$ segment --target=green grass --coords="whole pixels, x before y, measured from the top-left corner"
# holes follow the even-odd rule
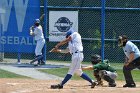
[[[54,69],[39,69],[39,71],[51,74],[56,75],[60,77],[64,77],[67,73],[68,72],[68,68],[58,68]],[[133,70],[132,73],[134,81],[140,82],[140,77],[139,79],[140,75],[140,70]],[[117,69],[118,76],[117,79],[118,80],[124,81],[124,78],[122,69]],[[83,71],[88,75],[93,79],[94,79],[92,72],[94,71]],[[72,80],[83,80],[78,76],[74,75],[72,78]]]
[[[122,69],[124,63],[120,63],[115,61],[109,61],[109,64],[116,69]],[[71,61],[64,61],[52,60],[47,60],[52,63],[54,62],[55,63],[71,63]],[[82,64],[92,65],[91,64],[91,62],[85,61],[87,62],[82,62]]]
[[[0,69],[0,78],[29,78],[24,76],[23,76],[12,73],[4,70]]]

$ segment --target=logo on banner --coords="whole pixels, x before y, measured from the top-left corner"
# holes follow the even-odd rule
[[[13,12],[14,10],[11,9],[14,7],[15,11],[15,15],[17,21],[18,31],[18,32],[22,32],[23,24],[24,26],[24,21],[26,14],[26,12],[28,5],[29,0],[0,0],[0,6],[2,6],[2,9],[1,7],[0,10],[3,9],[1,10],[5,11],[4,15],[2,15],[0,14],[1,21],[3,25],[3,31],[6,32],[8,28],[9,21],[11,17],[9,16],[11,16],[11,12]],[[22,9],[22,13],[21,11]],[[1,14],[1,11],[0,12]]]
[[[66,17],[60,17],[57,21],[57,23],[56,21],[54,27],[55,27],[61,32],[66,32],[72,27],[73,23],[74,22],[70,22],[70,20]]]
[[[32,15],[36,18],[38,16],[39,16],[40,11],[40,7],[39,0],[34,0],[34,2],[31,1],[33,0],[0,0],[0,51],[9,52],[22,52],[31,53],[35,51],[31,48],[35,47],[32,45],[36,45],[35,39],[30,36],[29,35],[27,30],[29,30],[29,28],[26,28],[33,24],[30,24],[32,23],[26,21],[29,19],[29,15],[33,16],[27,11],[33,12],[31,7],[33,3],[36,8],[36,15]],[[14,51],[13,49],[14,47]],[[4,50],[1,50],[2,49]]]

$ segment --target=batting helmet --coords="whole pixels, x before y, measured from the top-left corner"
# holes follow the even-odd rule
[[[101,60],[101,56],[97,54],[95,54],[91,56],[91,60],[92,64],[96,64],[100,62]]]
[[[67,39],[74,31],[73,29],[69,29],[71,30],[67,31],[66,36]]]
[[[125,46],[127,41],[128,41],[128,39],[126,35],[121,35],[123,36],[119,36],[118,41],[118,46],[121,47]]]

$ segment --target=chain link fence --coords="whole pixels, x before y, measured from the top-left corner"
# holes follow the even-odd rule
[[[124,54],[122,49],[118,47],[116,40],[118,37],[118,36],[123,34],[127,35],[130,40],[134,40],[133,41],[140,49],[139,37],[140,31],[140,4],[139,0],[106,0],[106,8],[105,15],[106,13],[105,20],[105,47],[104,45],[105,51],[105,59],[109,59],[111,62],[118,63],[123,63],[124,59]],[[54,10],[62,11],[72,10],[78,10],[79,12],[79,33],[81,34],[83,42],[84,50],[84,61],[90,61],[90,56],[93,54],[101,54],[101,0],[58,0],[56,1],[52,0],[48,0],[48,9],[49,11]],[[66,54],[47,53],[47,59],[50,60],[70,60],[70,56],[72,55]],[[47,42],[47,51],[49,51],[55,44],[56,43]]]
[[[139,36],[140,32],[140,4],[139,0],[106,0],[106,9],[105,14],[106,12],[105,21],[105,59],[109,59],[110,61],[115,63],[119,63],[123,62],[124,54],[122,49],[117,46],[117,44],[116,39],[117,39],[119,35],[126,34],[130,40],[133,40],[136,45],[140,48]],[[75,10],[79,11],[78,21],[79,25],[79,33],[81,34],[84,48],[84,61],[90,62],[90,56],[93,54],[101,54],[101,0],[47,0],[47,10],[49,11],[53,10],[58,11],[65,11]],[[15,61],[19,61],[19,60],[16,59],[20,58],[21,60],[20,61],[22,62],[28,62],[28,60],[30,60],[34,58],[34,53],[20,53],[22,54],[15,53],[1,52],[0,55],[0,61],[8,61],[5,59],[12,59]],[[53,48],[52,47],[56,45],[58,43],[50,42],[46,42],[47,49],[46,50],[46,59],[49,60],[53,60],[68,61],[72,58],[70,54],[66,54],[50,53],[48,51]],[[44,7],[40,7],[40,15],[44,13]],[[40,0],[40,6],[44,6],[44,0]],[[45,29],[43,22],[42,24],[45,30],[46,29],[47,29],[47,33],[46,31],[47,37],[48,37],[48,28],[46,28]],[[49,23],[47,19],[47,27],[48,27]],[[64,48],[68,45],[66,45],[60,48]]]

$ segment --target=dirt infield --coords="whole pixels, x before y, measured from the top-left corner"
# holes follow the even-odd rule
[[[63,89],[50,89],[50,85],[59,83],[59,81],[53,80],[43,80],[27,79],[0,79],[0,93],[105,93],[103,92],[110,93],[129,93],[127,92],[132,93],[140,93],[140,83],[137,82],[136,85],[137,83],[137,88],[122,88],[122,84],[124,84],[124,82],[119,82],[118,80],[117,85],[118,86],[114,88],[108,87],[103,87],[97,86],[93,89],[91,89],[89,85],[90,85],[87,81],[81,80],[71,80],[65,85]],[[107,85],[106,83],[105,81],[105,85]]]

